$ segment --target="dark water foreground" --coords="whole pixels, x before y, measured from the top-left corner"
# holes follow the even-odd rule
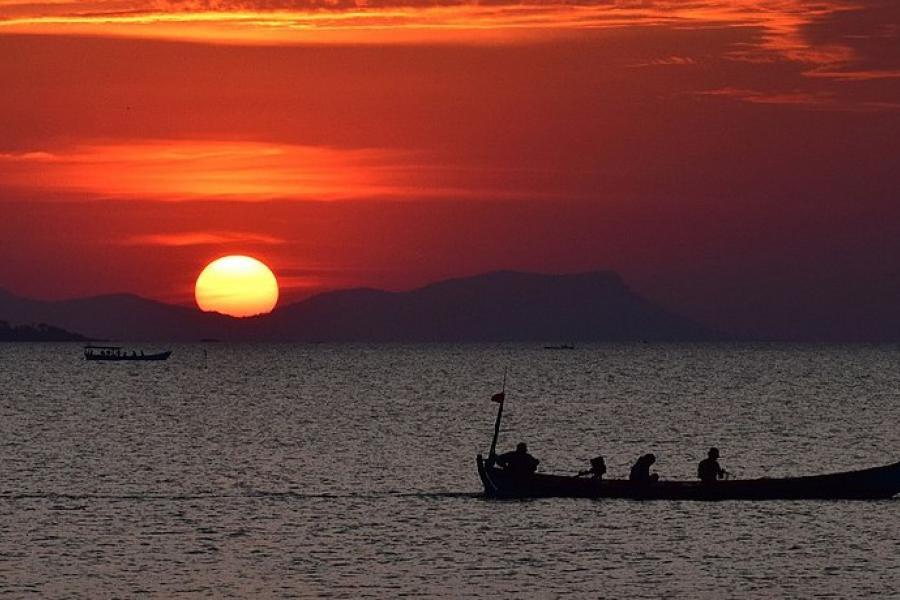
[[[900,347],[602,345],[555,352],[535,346],[180,346],[166,364],[85,363],[77,345],[55,345],[0,345],[0,593],[9,598],[412,596],[556,597],[563,593],[586,597],[886,597],[900,589],[900,502],[655,502],[556,500],[504,502],[481,500],[473,456],[489,446],[495,405],[488,401],[509,364],[504,449],[524,438],[547,471],[580,471],[597,452],[606,455],[611,476],[623,476],[636,455],[653,451],[662,478],[688,478],[710,444],[720,446],[724,466],[744,477],[790,475],[858,468],[900,460]]]

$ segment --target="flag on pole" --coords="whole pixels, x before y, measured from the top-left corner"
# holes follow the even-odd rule
[[[504,391],[499,393],[495,394],[491,397],[491,401],[494,402],[501,403],[505,400],[505,395]]]

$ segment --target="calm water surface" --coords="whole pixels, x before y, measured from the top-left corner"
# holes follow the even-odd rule
[[[482,500],[473,455],[488,450],[496,405],[489,402],[508,366],[506,421],[500,442],[504,450],[525,439],[544,471],[568,473],[586,468],[588,458],[602,452],[613,476],[624,476],[637,455],[653,451],[663,478],[690,478],[709,445],[720,446],[725,467],[743,477],[790,475],[872,466],[900,460],[900,347],[884,346],[599,345],[553,352],[534,345],[389,346],[313,345],[185,345],[166,363],[85,363],[77,345],[0,345],[0,592],[9,598],[214,597],[393,597],[397,596],[691,598],[744,597],[883,597],[900,594],[900,502],[659,502],[574,500],[492,501]]]

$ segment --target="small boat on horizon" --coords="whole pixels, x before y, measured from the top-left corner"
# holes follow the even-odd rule
[[[497,465],[496,446],[505,395],[502,391],[491,399],[499,404],[493,440],[487,460],[479,453],[476,458],[478,473],[484,488],[484,495],[489,498],[513,499],[562,497],[569,498],[663,500],[793,500],[804,499],[827,500],[852,499],[856,500],[887,499],[900,493],[900,462],[873,468],[820,475],[780,478],[730,479],[708,483],[698,481],[671,481],[635,482],[625,479],[608,479],[538,473],[513,473]]]
[[[84,356],[86,360],[91,361],[163,361],[168,359],[173,351],[166,351],[148,354],[141,350],[140,352],[133,350],[129,352],[118,346],[107,346],[89,345],[84,347]]]
[[[560,344],[556,345],[545,345],[543,349],[550,350],[571,350],[575,349],[575,346],[571,344]]]

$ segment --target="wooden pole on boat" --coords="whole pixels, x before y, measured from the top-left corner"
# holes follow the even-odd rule
[[[488,463],[493,464],[496,457],[496,447],[498,439],[505,397],[505,388],[507,373],[507,368],[504,371],[502,390],[499,394],[492,395],[492,401],[500,403],[499,404],[495,425],[493,437],[488,457]]]

